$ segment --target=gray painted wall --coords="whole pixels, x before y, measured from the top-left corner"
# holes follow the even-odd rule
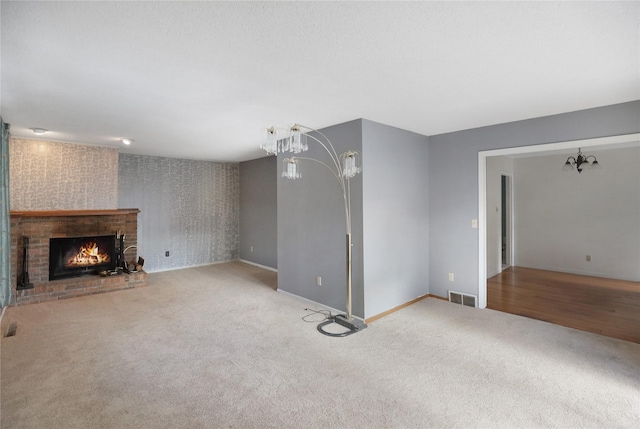
[[[338,154],[350,149],[357,150],[362,154],[363,172],[351,181],[352,196],[351,203],[352,210],[353,312],[355,316],[368,318],[428,293],[429,255],[427,137],[367,120],[358,120],[320,130],[334,142]],[[315,162],[302,162],[302,179],[295,181],[278,178],[278,255],[279,289],[343,311],[346,307],[345,229],[344,208],[338,181],[323,167]],[[327,158],[319,145],[310,143],[310,150],[303,155],[327,162]],[[405,167],[401,175],[397,169],[400,159]],[[316,286],[316,276],[322,276],[322,286]],[[287,156],[279,155],[279,164]]]
[[[585,154],[596,156],[601,167],[597,169],[585,169],[580,175],[575,171],[565,171],[561,168],[568,155],[539,156],[515,159],[515,197],[514,201],[515,215],[516,262],[518,266],[635,281],[640,281],[640,169],[640,145],[634,148],[613,149],[600,151],[583,149]],[[586,254],[591,256],[591,262],[586,261]]]
[[[269,156],[264,158],[240,163],[239,168],[240,191],[239,202],[240,206],[239,217],[240,238],[239,243],[239,257],[244,260],[272,268],[277,270],[277,195],[278,165],[276,156]]]
[[[428,148],[426,136],[369,121],[363,119],[363,218],[365,317],[373,316],[428,293],[429,269],[428,172]]]
[[[237,259],[238,255],[238,225],[239,193],[238,164],[119,154],[119,207],[135,207],[141,210],[138,216],[138,235],[139,255],[145,257],[145,271],[157,271],[181,268]],[[164,257],[167,250],[171,252],[169,257]]]
[[[430,293],[446,297],[448,289],[473,294],[478,294],[478,230],[471,228],[471,219],[478,219],[478,151],[627,134],[640,132],[640,101],[626,103],[522,121],[439,135],[429,137],[429,165]],[[448,282],[448,272],[455,273],[455,282]]]
[[[322,165],[309,161],[303,161],[301,167],[302,179],[290,180],[280,177],[282,160],[291,154],[279,154],[278,159],[277,201],[278,233],[278,288],[285,291],[342,311],[346,310],[346,231],[343,199],[339,184],[335,177]],[[362,270],[362,174],[351,180],[353,248],[353,314],[362,318],[364,313],[364,296]],[[351,150],[362,151],[362,120],[356,120],[320,130],[333,142],[338,154]],[[329,163],[329,158],[319,144],[309,141],[309,151],[302,154]],[[322,286],[316,286],[316,276],[322,276]]]

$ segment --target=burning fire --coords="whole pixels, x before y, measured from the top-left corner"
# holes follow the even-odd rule
[[[88,266],[102,264],[110,261],[110,256],[105,253],[100,253],[98,247],[97,243],[93,242],[89,242],[81,246],[79,251],[77,255],[69,259],[66,266]]]

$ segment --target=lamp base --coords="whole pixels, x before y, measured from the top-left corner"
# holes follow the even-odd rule
[[[321,333],[328,336],[337,337],[344,337],[360,331],[366,328],[367,326],[364,322],[358,319],[353,318],[349,320],[345,317],[347,316],[339,313],[338,315],[332,316],[325,321],[321,323],[317,326],[317,330]],[[336,323],[347,328],[349,330],[344,332],[338,333],[333,333],[325,331],[323,327],[333,323]]]

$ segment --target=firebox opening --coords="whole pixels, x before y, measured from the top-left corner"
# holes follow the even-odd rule
[[[95,274],[100,271],[105,270],[114,270],[116,267],[116,239],[115,235],[108,235],[104,236],[75,237],[65,238],[50,238],[49,281],[54,280],[91,274]]]

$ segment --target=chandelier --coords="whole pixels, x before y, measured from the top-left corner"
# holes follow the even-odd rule
[[[282,174],[283,178],[294,180],[302,178],[301,169],[301,162],[308,161],[318,163],[329,170],[339,183],[344,203],[346,230],[346,261],[347,265],[346,286],[346,314],[332,316],[318,325],[318,331],[329,336],[340,337],[352,334],[367,327],[366,323],[352,317],[352,249],[351,226],[350,187],[349,180],[362,171],[360,164],[360,154],[356,151],[348,151],[342,154],[338,155],[332,143],[324,134],[317,130],[299,124],[295,124],[287,129],[271,127],[266,130],[266,139],[259,147],[270,154],[287,153],[299,154],[308,150],[310,141],[319,144],[328,155],[329,161],[325,162],[310,157],[294,156],[283,159]],[[345,327],[349,330],[340,334],[328,332],[323,329],[327,324],[336,323]],[[311,133],[303,133],[303,129]]]
[[[573,170],[573,166],[575,166],[579,174],[582,172],[583,168],[593,166],[600,166],[595,156],[591,155],[587,156],[583,155],[579,147],[578,153],[576,157],[572,156],[568,157],[564,165],[568,170]]]

